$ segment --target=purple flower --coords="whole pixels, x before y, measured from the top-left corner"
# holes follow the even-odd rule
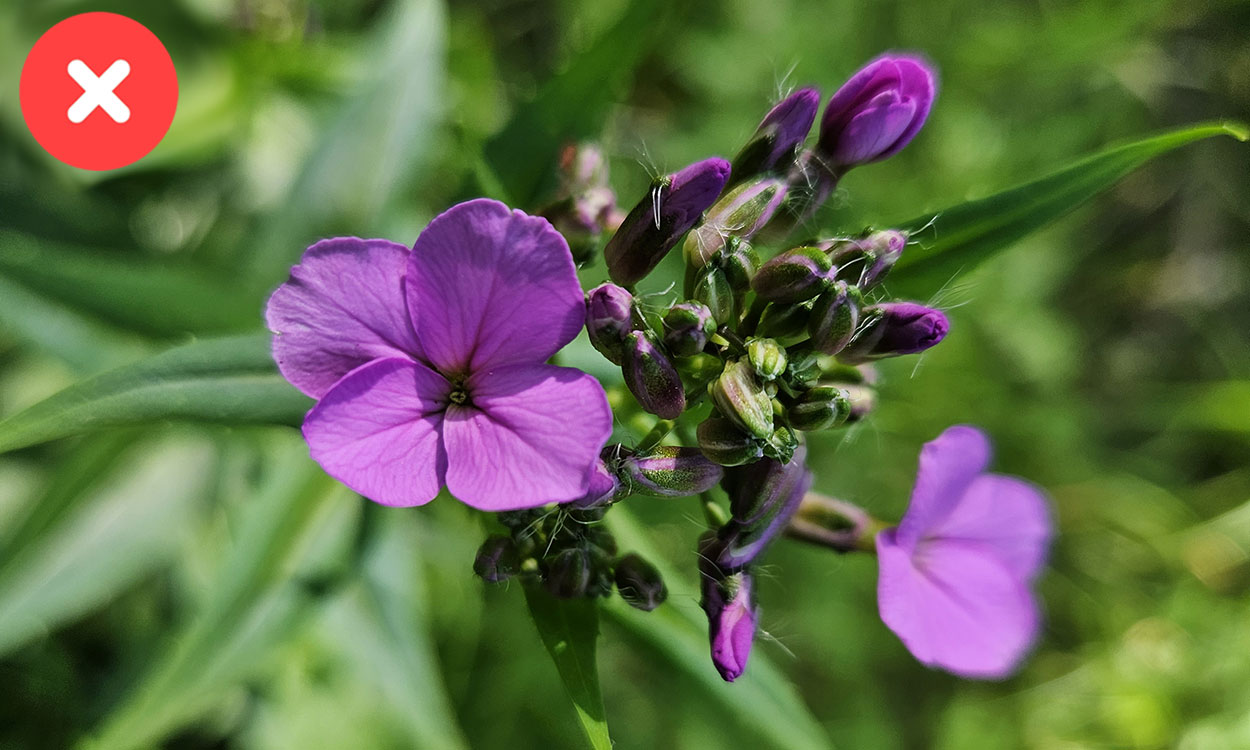
[[[610,277],[618,283],[627,286],[635,284],[651,272],[682,236],[702,220],[704,212],[716,201],[730,176],[730,164],[722,158],[710,158],[690,165],[656,182],[649,193],[629,214],[603,250]]]
[[[1002,679],[1012,672],[1035,641],[1040,627],[1039,608],[1030,588],[1044,562],[1052,530],[1045,499],[1039,489],[1016,478],[985,473],[992,452],[985,436],[976,428],[955,425],[924,447],[909,508],[898,527],[879,532],[876,539],[880,570],[878,591],[879,609],[882,619],[920,662],[969,678]]]
[[[884,159],[900,151],[918,132],[927,118],[935,96],[935,74],[925,61],[913,56],[883,55],[869,63],[842,86],[831,98],[822,117],[819,140],[816,149],[828,168],[836,174],[854,167]]]
[[[494,512],[578,499],[587,493],[593,468],[611,429],[611,412],[599,382],[578,370],[547,365],[545,361],[576,336],[586,318],[583,299],[567,244],[548,222],[481,198],[454,206],[430,222],[411,249],[385,240],[335,238],[314,244],[268,302],[267,323],[275,333],[273,351],[281,373],[300,390],[320,400],[305,418],[303,431],[313,457],[328,473],[375,502],[395,506],[421,505],[433,499],[443,486],[467,505]]]
[[[877,305],[866,309],[863,316],[866,321],[851,342],[837,355],[843,363],[856,364],[883,358],[923,352],[941,342],[949,332],[949,319],[940,311],[914,302],[896,302]]]

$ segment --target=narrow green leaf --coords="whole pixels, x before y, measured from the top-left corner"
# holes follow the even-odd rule
[[[485,146],[485,157],[505,194],[495,196],[521,206],[532,206],[538,198],[545,179],[553,177],[559,149],[568,141],[598,135],[611,105],[631,78],[637,65],[663,37],[655,31],[662,26],[671,6],[658,0],[635,0],[613,26],[570,60],[561,72],[544,84],[535,98],[520,106],[507,126]]]
[[[261,301],[254,293],[204,271],[183,265],[161,264],[125,256],[78,249],[10,232],[0,232],[0,278],[7,277],[72,309],[97,317],[117,326],[157,336],[171,336],[189,333],[228,333],[252,328],[260,315]]]
[[[596,642],[599,634],[597,601],[584,599],[570,600],[558,599],[537,588],[525,587],[527,605],[543,642],[554,663],[568,693],[573,702],[590,747],[600,750],[608,750],[612,747],[603,704],[596,661]]]
[[[80,382],[0,422],[0,453],[63,437],[127,425],[167,420],[200,421],[233,424],[298,424],[313,402],[293,388],[278,374],[270,353],[269,334],[250,335],[197,341]]]
[[[604,614],[644,645],[652,649],[671,666],[683,672],[702,686],[708,697],[723,706],[727,717],[778,747],[828,750],[831,744],[825,732],[788,679],[772,662],[758,643],[753,650],[746,673],[732,684],[723,682],[711,662],[706,619],[696,603],[699,597],[694,571],[695,561],[693,550],[690,557],[690,572],[684,575],[666,563],[627,507],[617,506],[605,518],[622,551],[636,552],[658,567],[670,591],[668,602],[649,614],[640,612],[618,601],[604,608]]]
[[[890,225],[907,229],[920,239],[919,244],[904,254],[890,280],[891,285],[912,287],[917,282],[949,277],[971,268],[991,255],[1064,215],[1089,200],[1153,158],[1190,143],[1215,136],[1226,135],[1245,141],[1248,136],[1247,125],[1234,122],[1221,122],[1182,128],[1115,147],[1085,158],[1048,176],[985,198],[968,202],[905,222]]]

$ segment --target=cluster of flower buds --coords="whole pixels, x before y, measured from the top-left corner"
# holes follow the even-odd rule
[[[593,143],[567,145],[561,153],[559,165],[560,186],[554,201],[540,211],[566,239],[576,262],[582,263],[592,258],[603,236],[612,232],[621,224],[623,217],[617,206],[615,194],[609,184],[608,161],[602,150]]]

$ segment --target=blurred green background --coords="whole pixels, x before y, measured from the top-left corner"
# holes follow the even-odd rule
[[[887,224],[1029,179],[1117,140],[1203,119],[1250,116],[1250,5],[1241,0],[1114,0],[915,3],[501,0],[120,0],[110,3],[16,0],[0,10],[0,418],[95,373],[199,336],[257,330],[264,298],[312,240],[339,233],[412,241],[428,219],[457,200],[487,192],[534,210],[554,183],[554,148],[567,137],[599,138],[612,156],[613,184],[626,207],[642,195],[650,175],[711,155],[732,156],[780,91],[811,83],[827,95],[864,61],[887,49],[920,50],[941,68],[941,90],[927,128],[899,157],[851,173],[822,221],[828,229]],[[998,470],[1025,476],[1050,490],[1061,532],[1040,588],[1048,618],[1040,648],[1017,678],[994,684],[969,683],[920,667],[875,616],[875,561],[780,542],[770,551],[760,588],[764,630],[751,671],[735,686],[719,684],[699,639],[673,640],[662,616],[611,609],[599,650],[608,718],[619,747],[810,747],[883,748],[1250,748],[1250,346],[1250,149],[1222,138],[1156,160],[1086,208],[963,275],[932,280],[929,300],[950,311],[953,333],[936,350],[884,364],[880,408],[864,426],[811,441],[817,488],[895,518],[905,506],[920,445],[954,422],[980,424],[996,439]],[[581,738],[569,702],[527,616],[519,587],[486,589],[469,571],[474,550],[491,523],[446,498],[418,511],[370,506],[318,472],[294,429],[152,424],[0,454],[0,748],[119,747],[575,747]],[[62,18],[89,9],[122,12],[149,26],[171,51],[181,84],[178,114],[166,139],[148,158],[118,172],[86,173],[54,162],[31,139],[15,103],[21,62],[37,36]],[[700,617],[691,591],[696,506],[636,498],[650,544],[686,578],[664,609]],[[792,701],[793,716],[770,711],[762,698]],[[778,698],[776,671],[796,686]]]

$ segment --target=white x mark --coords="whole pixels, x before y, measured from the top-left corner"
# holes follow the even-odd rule
[[[70,62],[67,69],[70,76],[77,82],[84,92],[69,108],[67,112],[68,119],[75,124],[81,123],[98,107],[102,109],[117,123],[125,123],[130,117],[130,109],[113,91],[130,74],[130,65],[125,59],[115,60],[99,78],[83,61],[76,59]]]

